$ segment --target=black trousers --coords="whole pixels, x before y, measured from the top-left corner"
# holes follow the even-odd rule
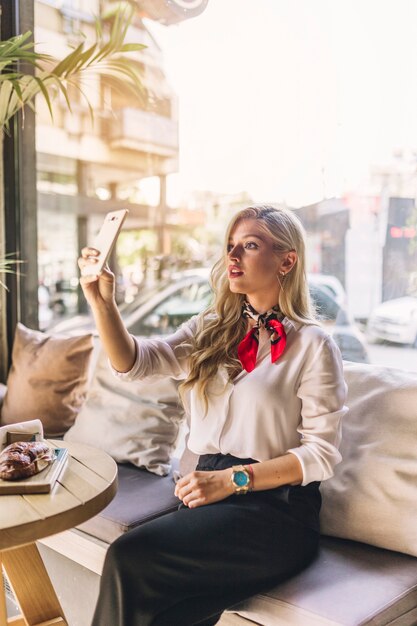
[[[144,524],[120,537],[110,546],[105,561],[98,600],[92,626],[209,626],[216,624],[225,609],[296,574],[312,561],[318,549],[319,535],[318,517],[321,501],[318,482],[303,487],[286,486],[275,489],[232,496],[220,502],[192,509],[181,504],[177,511]],[[197,470],[223,469],[236,464],[256,463],[250,459],[238,459],[229,455],[205,455],[200,458]]]

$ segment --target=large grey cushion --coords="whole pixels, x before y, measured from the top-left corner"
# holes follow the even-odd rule
[[[176,510],[180,502],[174,495],[175,486],[172,471],[165,477],[157,476],[143,469],[139,469],[129,464],[118,464],[118,471],[119,486],[115,497],[109,505],[100,513],[80,526],[80,529],[102,540],[110,543],[127,531],[162,515]],[[173,459],[173,469],[177,467],[178,463],[176,459]]]
[[[417,558],[351,541],[323,537],[319,557],[305,571],[268,592],[257,595],[245,602],[233,607],[234,611],[253,622],[266,626],[380,626],[390,624],[397,626],[415,626],[417,622]]]
[[[343,420],[341,451],[343,460],[336,468],[334,477],[322,483],[321,488],[323,503],[321,515],[321,526],[323,534],[351,539],[417,556],[417,378],[415,373],[379,366],[354,363],[344,363],[344,373],[348,388],[347,404],[350,410]]]

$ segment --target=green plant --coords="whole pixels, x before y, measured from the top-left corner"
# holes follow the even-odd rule
[[[52,119],[53,115],[51,95],[56,90],[61,91],[70,111],[71,105],[67,90],[68,85],[72,85],[81,91],[93,117],[93,110],[87,97],[79,85],[78,80],[80,76],[92,71],[115,79],[130,87],[137,94],[143,97],[144,89],[137,66],[126,54],[142,50],[145,46],[143,44],[125,43],[125,37],[133,15],[133,9],[127,5],[121,5],[103,19],[96,19],[95,42],[87,47],[86,37],[81,35],[83,41],[64,58],[57,62],[51,55],[35,52],[35,42],[30,40],[32,35],[30,31],[0,42],[0,130],[8,130],[9,123],[15,114],[27,105],[33,108],[35,98],[39,93],[45,98]],[[109,34],[106,36],[103,24],[112,22]],[[25,71],[21,68],[32,66],[35,70],[35,74]]]
[[[7,254],[2,258],[0,258],[0,276],[1,278],[5,274],[16,273],[15,266],[24,262],[19,259],[13,258],[14,254]],[[9,289],[4,282],[0,279],[0,286],[7,290]]]
[[[70,112],[71,104],[68,94],[68,86],[71,85],[80,90],[90,111],[92,120],[94,113],[88,98],[80,86],[80,77],[92,72],[122,82],[124,87],[128,86],[138,97],[143,97],[145,93],[137,65],[126,54],[139,51],[146,47],[142,44],[125,43],[126,34],[134,13],[132,7],[121,4],[95,22],[95,42],[88,46],[85,35],[80,35],[81,41],[67,56],[58,61],[49,55],[37,52],[30,31],[0,42],[0,150],[2,146],[3,133],[8,132],[10,122],[20,110],[24,115],[25,105],[34,109],[36,95],[41,94],[45,100],[53,120],[53,97],[59,90],[63,95]],[[17,265],[22,262],[10,255],[0,256],[0,276],[14,272]],[[5,288],[4,282],[0,279],[0,286]],[[0,171],[0,189],[2,178],[2,171]]]

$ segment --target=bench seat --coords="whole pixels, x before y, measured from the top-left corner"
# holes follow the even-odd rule
[[[264,626],[415,626],[417,622],[417,561],[415,557],[347,540],[322,536],[319,556],[307,569],[268,592],[259,594],[235,608],[239,615]]]
[[[304,571],[269,591],[256,595],[225,612],[220,621],[220,626],[378,626],[417,626],[417,529],[415,512],[417,467],[415,454],[417,387],[415,374],[389,368],[344,362],[344,372],[349,391],[347,404],[350,410],[343,422],[341,449],[343,460],[336,468],[334,477],[321,485],[323,500],[321,524],[323,534],[320,551],[315,561]],[[48,562],[48,569],[56,589],[60,589],[61,601],[70,626],[89,626],[98,591],[100,575],[108,545],[123,533],[147,521],[176,509],[179,501],[173,495],[174,486],[172,474],[163,478],[128,465],[119,465],[119,490],[114,500],[97,516],[78,529],[42,540],[42,554]],[[181,474],[187,473],[196,464],[186,447],[181,459]]]
[[[248,624],[248,620],[263,626],[413,626],[417,623],[417,561],[415,557],[357,542],[323,536],[318,557],[305,571],[267,592],[259,594],[231,609],[229,615],[223,618],[225,624]],[[178,500],[173,494],[173,476],[160,477],[127,464],[119,465],[119,489],[113,500],[100,514],[77,528],[97,539],[109,543],[128,530],[178,508]]]
[[[129,464],[118,464],[118,489],[115,497],[104,510],[77,528],[107,543],[111,543],[124,533],[144,523],[167,513],[175,511],[178,507],[180,501],[174,495],[174,484],[173,473],[178,467],[178,459],[173,459],[171,472],[164,478]]]

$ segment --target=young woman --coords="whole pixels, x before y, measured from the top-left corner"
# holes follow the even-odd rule
[[[224,254],[212,270],[214,305],[165,339],[138,340],[126,331],[114,301],[114,277],[107,269],[98,277],[81,278],[82,287],[93,312],[100,336],[116,375],[128,381],[143,377],[166,375],[181,380],[180,392],[190,418],[189,448],[200,456],[196,470],[180,478],[174,491],[181,502],[178,510],[134,529],[114,542],[107,553],[93,626],[164,626],[215,625],[223,610],[294,575],[309,564],[317,552],[319,537],[320,481],[330,477],[339,460],[340,420],[347,410],[344,405],[346,394],[340,352],[332,339],[315,321],[306,281],[304,229],[292,212],[263,205],[244,209],[234,216],[228,229]],[[79,262],[80,269],[95,262],[97,251],[85,247]]]

